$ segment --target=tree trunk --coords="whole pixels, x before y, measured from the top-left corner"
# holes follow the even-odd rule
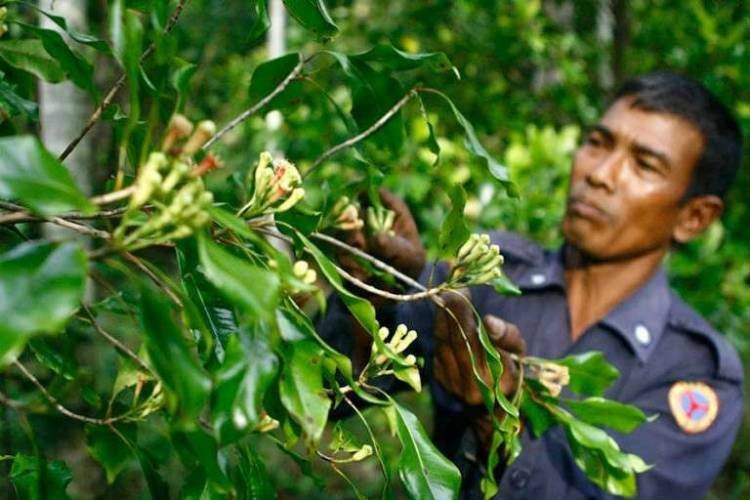
[[[47,149],[57,156],[77,134],[86,122],[92,110],[90,96],[70,82],[55,84],[39,82],[39,98],[40,136]],[[84,138],[66,160],[65,164],[72,174],[77,186],[87,195],[92,193],[92,180],[91,176],[93,157],[93,145],[90,136]],[[40,8],[65,18],[70,28],[86,33],[86,0],[42,0],[40,4]],[[71,237],[70,231],[56,226],[48,225],[44,231],[51,237]],[[45,28],[59,30],[70,44],[69,37],[45,16],[40,15],[40,25]]]

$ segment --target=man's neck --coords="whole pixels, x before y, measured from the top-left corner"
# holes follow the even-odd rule
[[[572,246],[566,246],[564,250],[565,266],[565,278],[567,290],[567,299],[570,319],[571,337],[575,342],[590,326],[603,318],[618,304],[632,294],[648,280],[659,266],[668,249],[657,249],[650,252],[627,258],[610,261],[599,261],[589,258]]]

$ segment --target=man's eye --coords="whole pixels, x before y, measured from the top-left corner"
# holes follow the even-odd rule
[[[594,136],[587,136],[585,140],[585,144],[588,145],[592,146],[597,147],[602,145],[602,142],[598,137]]]
[[[658,169],[651,163],[647,161],[642,159],[638,159],[637,162],[640,168],[644,170],[653,171],[657,171]]]

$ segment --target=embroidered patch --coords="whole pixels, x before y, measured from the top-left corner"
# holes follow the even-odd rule
[[[709,428],[714,421],[718,413],[719,403],[716,393],[712,388],[702,382],[676,382],[671,386],[668,397],[670,408],[678,426],[686,432],[693,434],[702,432]]]

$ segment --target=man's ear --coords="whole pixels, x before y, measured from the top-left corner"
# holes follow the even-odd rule
[[[679,243],[687,243],[704,232],[715,220],[719,218],[723,210],[724,204],[720,198],[714,195],[706,195],[704,196],[699,196],[689,199],[682,207],[678,216],[677,223],[673,231],[673,239]]]

